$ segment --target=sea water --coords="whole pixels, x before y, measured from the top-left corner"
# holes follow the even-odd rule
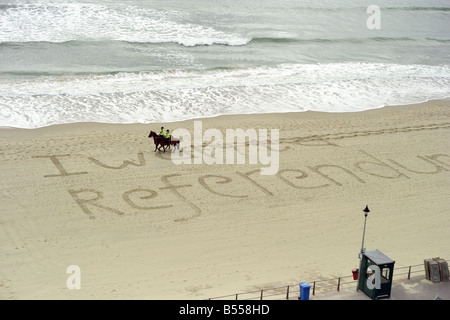
[[[84,1],[0,0],[0,127],[36,128],[55,124],[81,122],[127,123],[144,123],[167,122],[228,114],[316,111],[333,112],[363,111],[389,105],[409,104],[450,96],[450,2],[446,0],[340,0],[326,1],[304,0],[160,0],[138,1],[100,0]],[[379,23],[375,28],[368,23],[375,20]]]

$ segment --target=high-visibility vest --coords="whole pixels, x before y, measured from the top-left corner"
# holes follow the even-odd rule
[[[165,136],[166,138],[170,138],[171,137],[171,133],[167,132]]]
[[[159,134],[159,135],[163,135],[164,137],[164,130],[162,129]]]

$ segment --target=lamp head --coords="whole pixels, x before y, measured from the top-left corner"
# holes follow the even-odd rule
[[[367,216],[370,211],[368,207],[368,205],[366,205],[365,209],[362,211],[366,214],[363,215]]]

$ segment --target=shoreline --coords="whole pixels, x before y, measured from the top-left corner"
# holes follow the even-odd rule
[[[201,299],[310,280],[343,276],[357,266],[364,219],[362,211],[367,204],[371,211],[368,218],[365,245],[368,250],[378,249],[396,262],[396,267],[418,264],[435,256],[450,259],[449,242],[450,120],[450,99],[405,106],[395,106],[352,113],[301,112],[276,114],[219,116],[202,120],[204,128],[216,128],[223,132],[228,128],[280,128],[280,166],[277,175],[264,176],[257,173],[262,166],[245,163],[241,165],[173,164],[168,153],[155,153],[153,143],[147,136],[150,129],[159,129],[160,124],[109,124],[87,123],[57,125],[36,129],[0,129],[0,199],[3,209],[0,214],[0,299]],[[74,265],[81,269],[81,290],[67,288],[68,268]],[[195,119],[168,124],[170,129],[183,128],[192,130]]]
[[[116,123],[94,122],[79,122],[73,123],[53,124],[42,127],[34,128],[4,127],[0,127],[0,136],[12,137],[11,133],[20,134],[19,136],[33,136],[33,134],[44,134],[53,131],[63,132],[73,130],[88,130],[97,127],[101,129],[114,128],[129,128],[133,126],[139,127],[152,126],[157,127],[164,126],[174,126],[192,123],[195,121],[202,121],[214,123],[220,123],[229,120],[233,122],[238,118],[248,119],[253,117],[266,118],[291,118],[291,117],[308,119],[321,118],[338,118],[355,117],[374,114],[381,112],[400,112],[410,108],[421,108],[425,106],[436,105],[445,105],[450,101],[450,97],[446,98],[434,99],[421,102],[401,105],[388,105],[362,111],[342,112],[306,111],[292,112],[255,113],[245,114],[218,115],[209,117],[188,119],[164,123],[163,122],[145,123]]]

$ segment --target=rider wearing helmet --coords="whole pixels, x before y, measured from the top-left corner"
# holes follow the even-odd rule
[[[171,137],[171,132],[170,134],[169,129],[167,129],[164,137],[165,137],[167,141],[170,141]]]

